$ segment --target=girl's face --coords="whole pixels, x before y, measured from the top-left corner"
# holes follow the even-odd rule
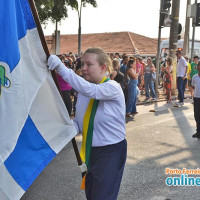
[[[147,59],[147,64],[150,65],[151,64],[151,60],[149,59]]]
[[[106,73],[106,65],[100,66],[97,57],[98,59],[98,55],[93,53],[85,53],[82,59],[81,69],[83,78],[88,81],[94,83],[98,83],[102,80]]]

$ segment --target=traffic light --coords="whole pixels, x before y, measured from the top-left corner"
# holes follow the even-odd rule
[[[195,22],[195,26],[200,26],[200,3],[197,3],[196,6],[196,13]]]
[[[170,15],[166,13],[160,13],[160,27],[162,28],[166,27],[170,27],[171,26],[171,22]]]
[[[170,6],[171,8],[171,0],[162,0],[162,12],[169,12]]]
[[[160,25],[162,29],[164,27],[164,23],[165,15],[164,13],[160,13]]]
[[[182,26],[179,22],[178,27],[178,40],[182,39],[181,38]]]

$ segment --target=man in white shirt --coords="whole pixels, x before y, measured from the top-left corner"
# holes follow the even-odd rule
[[[200,62],[199,62],[197,67],[198,71],[198,74],[194,75],[192,79],[192,85],[191,83],[193,90],[194,88],[194,117],[196,122],[197,130],[197,132],[191,137],[200,138]]]
[[[184,57],[183,58],[182,53],[179,49],[177,52],[176,50],[177,60],[178,58],[177,71],[177,80],[178,94],[179,102],[175,103],[178,105],[183,105],[184,103],[184,87],[185,89],[184,83],[185,85],[184,81],[187,77],[187,70],[188,66],[186,61]]]

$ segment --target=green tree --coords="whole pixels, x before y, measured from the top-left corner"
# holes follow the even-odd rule
[[[68,12],[67,8],[70,7],[73,9],[79,10],[78,9],[78,0],[35,0],[35,3],[38,13],[41,23],[46,24],[48,20],[51,20],[53,22],[59,22],[67,17],[68,17]],[[85,4],[90,4],[94,6],[95,8],[97,5],[96,0],[81,0],[81,3],[84,8],[87,5]]]
[[[47,25],[47,21],[50,20],[54,23],[55,23],[55,34],[56,32],[55,38],[57,38],[57,28],[58,22],[59,22],[67,17],[68,17],[68,12],[67,7],[71,7],[72,9],[76,9],[78,13],[79,26],[78,31],[78,53],[80,56],[81,50],[81,13],[82,7],[84,7],[88,4],[90,4],[95,7],[97,7],[97,5],[96,0],[35,0],[35,3],[38,13],[41,23]]]
[[[38,13],[41,23],[44,23],[42,24],[46,23],[46,21],[50,18],[52,7],[54,6],[54,2],[51,0],[35,0],[35,3]]]

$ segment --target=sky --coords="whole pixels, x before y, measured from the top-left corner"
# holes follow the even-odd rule
[[[152,38],[157,38],[158,36],[159,11],[160,7],[160,0],[125,0],[121,1],[117,0],[97,0],[97,7],[95,8],[90,5],[88,5],[82,9],[82,34],[87,33],[117,32],[122,32],[127,31],[135,33]],[[62,20],[58,27],[61,34],[77,34],[78,30],[78,16],[77,11],[73,10],[69,6],[68,11],[68,18]],[[186,4],[187,0],[180,0],[180,5],[179,22],[183,25],[183,31],[185,26]],[[43,29],[45,35],[50,35],[54,32],[55,24],[48,22],[47,26]],[[169,34],[170,28],[166,27],[162,28],[161,35],[162,38],[168,38]],[[195,39],[200,40],[200,27],[196,27]],[[190,36],[192,39],[192,28],[190,28]],[[191,0],[191,3],[194,3],[194,0]]]

